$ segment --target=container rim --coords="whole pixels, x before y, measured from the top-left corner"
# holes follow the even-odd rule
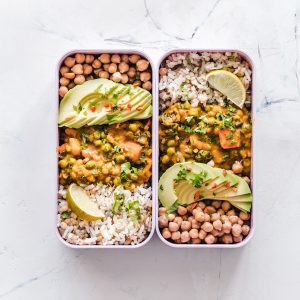
[[[254,138],[255,127],[256,121],[255,123],[256,111],[255,90],[254,86],[256,86],[256,68],[253,59],[244,51],[236,48],[232,49],[216,48],[212,49],[198,48],[176,48],[169,51],[163,54],[158,61],[157,68],[158,72],[162,62],[170,55],[175,53],[190,52],[236,52],[247,61],[250,65],[252,72],[252,82],[251,86],[252,100],[251,106],[252,124],[252,130],[251,149],[252,153],[251,162],[251,183],[253,199],[251,213],[251,223],[250,232],[247,236],[242,242],[234,244],[213,244],[209,245],[205,244],[175,244],[170,242],[163,238],[160,231],[158,224],[158,215],[159,201],[158,196],[156,206],[157,206],[156,213],[156,232],[161,241],[168,246],[175,248],[196,249],[196,248],[215,249],[230,249],[239,248],[245,246],[253,237],[256,230],[256,209],[255,186],[254,166],[255,154],[254,156],[256,146]],[[157,121],[157,128],[159,128],[159,94],[157,90],[157,100],[156,98],[158,114]],[[159,82],[159,73],[157,73],[156,80],[157,80],[156,85],[158,90]],[[159,156],[157,162],[157,174],[159,174],[158,170],[159,166]],[[157,187],[159,179],[157,175]]]
[[[112,48],[108,49],[74,49],[66,52],[58,59],[55,70],[55,85],[56,83],[55,92],[56,92],[55,96],[57,100],[55,124],[56,128],[56,133],[57,147],[59,144],[59,139],[58,118],[59,98],[58,94],[59,84],[59,72],[61,65],[66,57],[77,53],[90,54],[114,53],[131,55],[132,54],[137,54],[148,60],[150,64],[152,72],[152,104],[153,108],[152,121],[152,149],[156,150],[156,142],[157,124],[156,120],[157,116],[155,101],[156,87],[156,79],[155,81],[156,71],[155,64],[150,56],[142,51],[133,49],[127,49]],[[152,178],[151,182],[152,192],[152,217],[151,230],[148,235],[147,238],[140,243],[135,245],[77,245],[69,243],[63,239],[58,230],[57,223],[57,198],[55,201],[56,205],[55,206],[54,215],[55,225],[54,223],[57,238],[62,244],[70,248],[79,250],[84,249],[137,249],[147,244],[152,237],[155,231],[155,217],[157,198],[157,192],[156,179],[157,177],[155,165],[156,164],[152,163]],[[156,154],[156,151],[152,151],[152,162],[154,162]],[[57,179],[55,187],[56,191],[55,195],[57,195],[59,184]],[[57,164],[56,169],[56,178],[58,179],[59,172]]]

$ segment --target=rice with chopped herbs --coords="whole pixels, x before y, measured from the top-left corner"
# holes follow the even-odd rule
[[[152,214],[152,201],[151,197],[152,193],[151,188],[145,185],[141,185],[131,192],[122,188],[121,186],[113,187],[105,185],[101,186],[93,185],[82,186],[93,202],[97,203],[99,208],[106,214],[104,219],[91,222],[84,221],[78,218],[69,208],[66,199],[66,191],[65,187],[61,185],[58,192],[58,204],[57,227],[63,239],[72,244],[81,245],[134,245],[143,241],[148,235],[151,230]]]
[[[206,79],[206,74],[210,71],[217,69],[224,69],[232,72],[240,78],[247,90],[247,97],[245,102],[245,106],[249,106],[251,102],[250,86],[251,80],[251,70],[248,62],[235,52],[204,52],[202,53],[190,52],[184,53],[173,53],[167,57],[161,66],[160,71],[159,89],[160,105],[160,110],[164,110],[173,104],[180,101],[184,102],[190,100],[193,107],[202,104],[217,102],[222,105],[225,98],[225,96],[210,87]]]

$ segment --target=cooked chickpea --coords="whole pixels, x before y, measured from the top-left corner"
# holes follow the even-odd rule
[[[161,216],[166,214],[166,208],[164,207],[160,207],[158,210],[158,215]]]
[[[187,214],[187,209],[186,208],[182,206],[178,206],[177,211],[180,216],[182,216],[186,214]]]
[[[152,83],[150,81],[146,81],[148,82],[144,82],[142,85],[142,89],[143,88],[147,90],[151,90],[152,88]]]
[[[151,78],[151,73],[149,72],[141,72],[140,75],[140,80],[143,82],[149,81]]]
[[[178,229],[179,227],[179,225],[180,227],[183,221],[183,219],[181,217],[177,216],[176,216],[174,220],[174,222],[178,224]]]
[[[207,222],[206,222],[201,226],[201,230],[202,229],[206,232],[211,232],[213,229],[213,225],[211,223]]]
[[[132,64],[136,64],[139,59],[140,61],[140,56],[136,54],[131,55],[129,56],[129,60]]]
[[[199,232],[199,238],[202,240],[204,240],[207,235],[207,231],[206,233],[202,228]]]
[[[232,216],[228,216],[230,217],[228,218],[231,223],[233,224],[237,224],[239,219],[237,216],[233,215],[230,215]]]
[[[112,76],[112,80],[116,82],[120,82],[122,80],[122,76],[120,72],[115,72]]]
[[[208,234],[205,238],[206,239],[204,239],[207,244],[213,244],[214,243],[216,239],[215,238],[212,234]]]
[[[168,217],[167,215],[169,222],[175,221],[174,220],[176,216],[174,213],[170,213],[169,215],[168,213]]]
[[[194,216],[195,216],[197,212],[199,212],[203,213],[203,212],[201,208],[197,206],[197,207],[192,210],[193,217]]]
[[[75,75],[75,74],[71,72],[68,72],[63,75],[65,77],[63,78],[70,79],[74,79]]]
[[[160,76],[165,76],[167,73],[167,68],[160,68],[159,71]]]
[[[123,62],[121,62],[118,67],[119,68],[119,72],[122,73],[126,73],[129,69],[129,65],[127,63]]]
[[[179,238],[181,238],[181,242],[183,243],[187,243],[190,239],[189,232],[188,231],[184,231],[181,233],[181,237]]]
[[[170,232],[175,232],[179,230],[179,224],[175,222],[169,222],[169,228]],[[168,221],[167,217],[166,220]]]
[[[191,241],[192,244],[200,244],[201,242],[202,241],[198,238],[192,238]]]
[[[180,232],[178,231],[174,232],[172,232],[171,235],[171,239],[175,241],[179,240],[181,236]]]
[[[186,231],[187,230],[188,232],[191,228],[191,222],[189,221],[183,221],[181,225],[181,230]]]
[[[242,232],[242,227],[238,224],[234,224],[232,227],[232,235],[236,237],[240,235]]]
[[[100,77],[98,78],[103,78],[108,79],[109,77],[109,73],[106,71],[100,71],[98,75]]]
[[[135,76],[136,72],[135,68],[131,67],[130,67],[127,73],[127,75],[131,78],[133,78]]]
[[[204,216],[204,221],[206,222],[210,222],[210,218],[211,219],[209,214],[205,213]]]
[[[117,65],[115,63],[111,63],[108,68],[108,72],[112,74],[116,72],[117,72]]]
[[[61,77],[59,81],[62,86],[67,86],[70,82],[70,80],[66,78],[62,77]]]
[[[191,219],[192,228],[195,229],[199,229],[200,227],[200,222],[196,221],[198,220],[193,219],[192,221]]]
[[[201,200],[198,204],[199,208],[200,207],[203,211],[206,206],[206,204],[202,201]]]
[[[70,69],[68,67],[64,66],[63,65],[60,69],[60,73],[62,76],[66,73],[70,71]]]
[[[162,236],[166,239],[172,238],[170,237],[172,236],[170,230],[169,232],[168,228],[163,228],[162,232]]]
[[[96,69],[100,68],[102,64],[100,61],[101,60],[95,59],[92,64],[92,67]]]
[[[250,214],[244,212],[240,212],[239,217],[241,220],[246,221],[250,219]]]
[[[243,236],[241,235],[237,236],[238,237],[234,236],[233,237],[233,241],[236,243],[238,243],[242,241],[243,240]]]
[[[160,216],[158,219],[159,227],[161,228],[168,227],[169,221],[168,223],[168,218],[164,215]]]
[[[121,78],[121,83],[125,84],[128,83],[128,75],[126,74],[121,74],[122,80]]]
[[[223,243],[228,244],[229,244],[233,243],[233,239],[231,235],[229,234],[225,234],[222,238]]]
[[[89,64],[84,64],[83,67],[83,73],[86,75],[88,75],[92,73],[93,71],[92,65],[91,67]]]
[[[80,84],[84,83],[85,81],[85,77],[82,75],[76,75],[76,77],[74,79],[74,83],[79,85]]]
[[[211,221],[213,222],[220,219],[220,217],[219,213],[213,213],[211,216]]]
[[[80,53],[76,53],[75,55],[75,59],[76,63],[80,64],[84,63],[85,59],[85,55]]]
[[[212,167],[216,166],[215,165],[214,161],[212,160],[211,160],[206,164]]]
[[[240,219],[238,219],[238,224],[242,226],[244,223],[244,221]]]
[[[121,54],[121,61],[128,63],[129,61],[129,56],[127,54],[123,54],[122,56]]]
[[[219,209],[221,206],[221,201],[213,201],[212,204],[213,207],[217,209]]]
[[[109,66],[109,62],[108,64],[103,64],[102,66],[105,71],[108,71]]]
[[[143,72],[141,71],[145,71],[148,68],[149,64],[149,62],[147,60],[141,59],[136,62],[137,70]]]
[[[229,220],[227,215],[221,215],[221,217],[220,218],[223,223],[224,223]]]
[[[225,201],[223,201],[222,205],[222,209],[226,212],[231,208],[231,204],[229,202]]]
[[[100,55],[98,59],[99,59],[101,63],[106,64],[110,63],[110,54],[104,53]]]
[[[221,231],[222,229],[222,225],[223,225],[221,221],[218,219],[219,220],[215,220],[213,223],[213,227],[217,230]]]
[[[199,234],[198,230],[193,228],[193,229],[190,230],[189,233],[190,238],[194,239],[198,238]]]
[[[62,97],[64,97],[67,92],[68,92],[68,88],[65,86],[60,86],[59,91],[59,95]]]
[[[195,215],[195,220],[201,223],[205,221],[205,214],[202,212],[197,212]]]
[[[230,233],[232,228],[232,224],[228,221],[224,221],[226,222],[222,225],[222,231],[223,229],[224,233],[228,233],[228,234]]]
[[[116,64],[121,62],[121,58],[120,55],[116,54],[114,54],[111,56],[111,60],[113,63],[117,63]]]
[[[75,62],[75,58],[71,57],[68,57],[64,60],[64,64],[68,67],[70,68],[74,66]]]
[[[77,75],[79,75],[83,74],[83,66],[80,64],[75,64],[72,68],[71,70],[73,70],[71,71]]]
[[[87,54],[85,58],[85,62],[88,64],[92,63],[94,60],[94,56],[90,54]]]
[[[211,233],[214,237],[218,237],[219,236],[219,232],[221,231],[214,229],[211,231]]]
[[[242,233],[245,237],[246,236],[248,235],[250,231],[250,227],[248,225],[244,225],[240,228],[242,228]]]
[[[221,208],[217,210],[217,214],[218,212],[220,216],[224,215],[226,213],[222,210],[224,209],[222,209]]]
[[[229,217],[230,216],[235,216],[236,214],[234,209],[230,210],[225,214]]]
[[[243,171],[243,167],[241,163],[239,161],[235,161],[235,162],[232,166],[232,171],[236,174],[241,173]]]
[[[68,89],[73,89],[71,88],[75,87],[75,84],[76,83],[72,82],[68,85]]]

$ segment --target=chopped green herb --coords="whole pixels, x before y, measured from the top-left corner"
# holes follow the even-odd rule
[[[162,192],[164,189],[162,185],[159,186],[161,187],[159,187]]]
[[[119,213],[120,211],[121,213],[121,209],[123,205],[125,197],[124,194],[119,194],[115,192],[114,195],[114,200],[112,206],[112,212],[115,214]]]
[[[204,180],[207,176],[207,172],[206,171],[202,171],[199,173],[192,173],[192,177],[191,182],[192,185],[197,188],[201,187],[202,184]]]
[[[70,217],[70,212],[66,211],[64,213],[63,211],[60,215],[61,219],[65,220],[66,219]]]
[[[207,130],[207,129],[202,126],[199,126],[193,130],[195,133],[204,134],[206,134]]]

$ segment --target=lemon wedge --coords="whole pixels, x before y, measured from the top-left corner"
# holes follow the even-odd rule
[[[66,198],[69,206],[74,213],[80,218],[87,221],[92,221],[100,219],[105,217],[104,213],[100,210],[95,202],[92,202],[90,198],[84,191],[81,187],[73,183],[68,187],[67,192]]]
[[[241,108],[243,107],[246,97],[246,90],[242,82],[236,75],[231,72],[224,70],[213,70],[206,75],[207,80],[211,86],[220,92],[236,105]]]

